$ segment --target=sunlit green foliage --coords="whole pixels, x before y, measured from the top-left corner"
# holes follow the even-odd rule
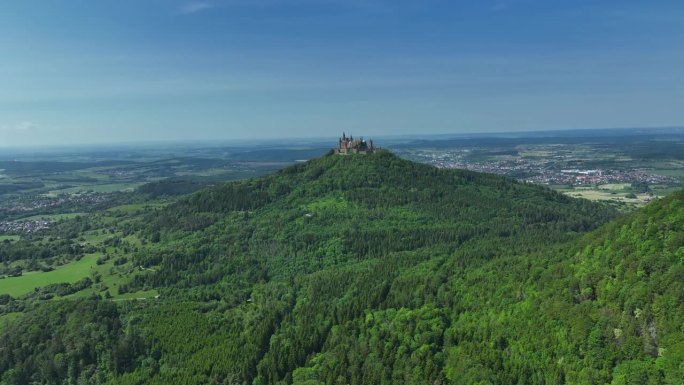
[[[124,304],[108,320],[82,321],[120,324],[104,341],[97,334],[75,338],[80,343],[99,343],[102,366],[94,372],[88,365],[75,367],[75,377],[58,371],[41,371],[33,376],[44,383],[183,384],[639,384],[675,384],[684,381],[684,265],[684,193],[679,193],[583,236],[615,215],[614,211],[587,201],[571,199],[550,190],[486,174],[439,169],[407,162],[385,152],[371,156],[327,156],[282,170],[270,176],[201,190],[159,211],[149,212],[128,230],[149,241],[133,255],[134,265],[152,269],[128,282],[122,290],[159,290],[160,298]],[[0,349],[30,342],[30,328],[45,324],[46,306],[36,304],[35,309],[3,331]],[[14,375],[28,364],[49,365],[38,350],[4,358],[2,384],[20,384]],[[121,345],[131,350],[121,366],[113,355]],[[68,345],[56,345],[50,354],[71,354]],[[81,314],[71,301],[61,310]]]

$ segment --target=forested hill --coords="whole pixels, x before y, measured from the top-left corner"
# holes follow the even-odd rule
[[[148,220],[144,229],[152,239],[161,241],[159,247],[146,250],[137,259],[145,267],[159,266],[159,272],[142,278],[133,284],[193,289],[226,280],[234,281],[237,274],[258,274],[265,280],[295,276],[334,266],[385,257],[396,257],[402,252],[421,252],[403,257],[411,264],[417,259],[473,249],[467,258],[484,259],[507,253],[526,252],[567,239],[597,226],[615,216],[614,210],[583,200],[576,200],[542,187],[522,184],[508,178],[461,170],[443,170],[401,159],[386,151],[373,155],[343,156],[332,154],[284,169],[273,175],[243,182],[231,183],[198,192],[169,207]],[[236,291],[228,291],[221,298],[238,295]],[[245,277],[248,291],[254,277]]]
[[[40,305],[2,331],[0,350],[13,352],[0,358],[1,383],[57,383],[164,384],[579,384],[678,383],[682,369],[682,243],[683,193],[679,193],[584,236],[616,215],[603,206],[497,176],[457,170],[443,170],[402,160],[385,151],[374,155],[326,156],[281,170],[273,175],[201,190],[160,211],[147,215],[129,230],[149,240],[133,257],[135,265],[147,269],[123,287],[124,291],[157,288],[162,296],[156,300],[116,303],[94,299]],[[89,309],[98,309],[95,317],[80,316]]]
[[[152,339],[169,348],[170,356],[183,343],[170,337],[168,327],[181,328],[198,340],[191,350],[178,353],[176,370],[200,383],[208,378],[233,378],[245,383],[292,383],[297,368],[313,365],[311,359],[330,348],[348,349],[334,340],[340,338],[362,338],[361,329],[343,333],[343,328],[359,328],[370,312],[378,312],[379,317],[406,317],[392,311],[415,312],[411,317],[438,317],[419,327],[438,328],[422,348],[397,339],[399,335],[387,335],[377,344],[396,344],[394,353],[380,352],[370,356],[360,350],[351,362],[339,361],[318,380],[355,383],[447,381],[444,332],[467,305],[459,291],[473,284],[448,289],[460,273],[474,271],[491,261],[534,252],[573,238],[613,217],[613,211],[587,201],[572,199],[544,188],[496,176],[458,170],[444,170],[403,160],[386,151],[375,155],[341,156],[332,154],[287,168],[270,176],[208,189],[194,194],[149,219],[147,228],[160,243],[137,256],[136,263],[157,271],[131,282],[131,290],[160,287],[163,298],[187,299],[180,311],[177,303],[159,306],[145,318]],[[196,325],[206,321],[205,310],[210,303],[211,312],[226,328],[218,336]],[[188,356],[201,357],[201,361],[181,364]],[[401,380],[395,376],[404,376],[410,366],[415,373]],[[497,298],[499,289],[492,288],[488,295]],[[214,360],[210,355],[220,353],[224,359]],[[418,331],[404,330],[405,338]],[[374,325],[379,328],[392,319]]]
[[[570,244],[564,252],[556,253],[533,287],[541,294],[537,302],[557,337],[551,340],[554,350],[573,357],[575,364],[573,380],[588,383],[635,384],[684,384],[684,191],[680,190],[626,217],[618,219]]]
[[[160,227],[194,230],[202,228],[230,212],[257,212],[263,209],[291,210],[296,209],[308,210],[322,218],[344,205],[351,212],[359,209],[367,213],[376,213],[388,208],[411,207],[413,212],[419,211],[436,219],[454,222],[459,219],[469,217],[473,220],[500,218],[514,219],[521,225],[555,226],[570,231],[585,231],[612,217],[615,213],[596,204],[572,199],[546,188],[529,184],[522,184],[508,178],[463,170],[446,170],[401,159],[387,151],[372,155],[341,156],[332,154],[286,168],[272,175],[243,182],[231,183],[201,191],[168,208],[158,223]],[[377,218],[368,215],[363,222],[371,222]]]

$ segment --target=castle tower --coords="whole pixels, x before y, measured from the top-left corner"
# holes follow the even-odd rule
[[[351,135],[348,137],[344,131],[342,135],[338,141],[338,147],[336,150],[336,154],[372,154],[376,152],[376,149],[374,145],[372,140],[366,141],[362,136],[356,139]]]

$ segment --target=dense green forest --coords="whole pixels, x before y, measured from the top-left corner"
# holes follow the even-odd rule
[[[403,160],[385,151],[372,155],[327,155],[259,178],[220,185],[197,191],[159,210],[146,211],[118,225],[145,241],[129,251],[131,264],[143,269],[118,289],[122,292],[157,289],[158,298],[135,301],[112,301],[96,295],[44,301],[28,296],[24,298],[0,297],[0,308],[22,309],[24,314],[0,330],[0,384],[546,384],[684,384],[684,192],[676,193],[622,218],[608,207],[502,177],[459,170],[444,170]],[[64,243],[65,253],[71,253],[72,243]]]

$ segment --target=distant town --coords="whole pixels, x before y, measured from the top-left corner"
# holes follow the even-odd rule
[[[7,208],[6,212],[10,214],[15,214],[53,208],[57,208],[69,205],[96,205],[105,202],[111,198],[111,194],[101,193],[82,193],[78,194],[74,194],[46,195],[36,196],[29,199],[20,200],[16,200],[12,206]]]
[[[9,221],[0,221],[0,234],[4,233],[17,234],[29,234],[33,233],[49,228],[54,221],[45,219],[38,220],[31,220]]]
[[[525,144],[511,140],[509,144],[488,144],[486,140],[475,143],[452,141],[450,146],[435,142],[435,148],[428,143],[422,143],[418,146],[401,146],[393,150],[400,156],[416,161],[433,165],[440,168],[460,169],[504,175],[523,182],[544,185],[574,197],[605,201],[619,206],[625,210],[630,210],[656,199],[684,186],[684,162],[677,153],[668,152],[672,145],[671,141],[653,142],[648,144],[654,147],[662,146],[663,150],[645,153],[628,138],[625,143],[609,146],[599,143],[572,141],[565,143],[551,143]]]
[[[515,159],[474,161],[466,160],[457,152],[444,151],[436,153],[432,152],[417,152],[412,155],[423,162],[442,168],[468,169],[467,170],[510,176],[522,181],[553,186],[555,185],[586,186],[617,183],[640,183],[657,184],[678,183],[678,178],[654,174],[651,170],[595,169],[578,168],[566,169],[559,169],[553,166],[555,162],[545,159],[529,159],[523,158]]]

